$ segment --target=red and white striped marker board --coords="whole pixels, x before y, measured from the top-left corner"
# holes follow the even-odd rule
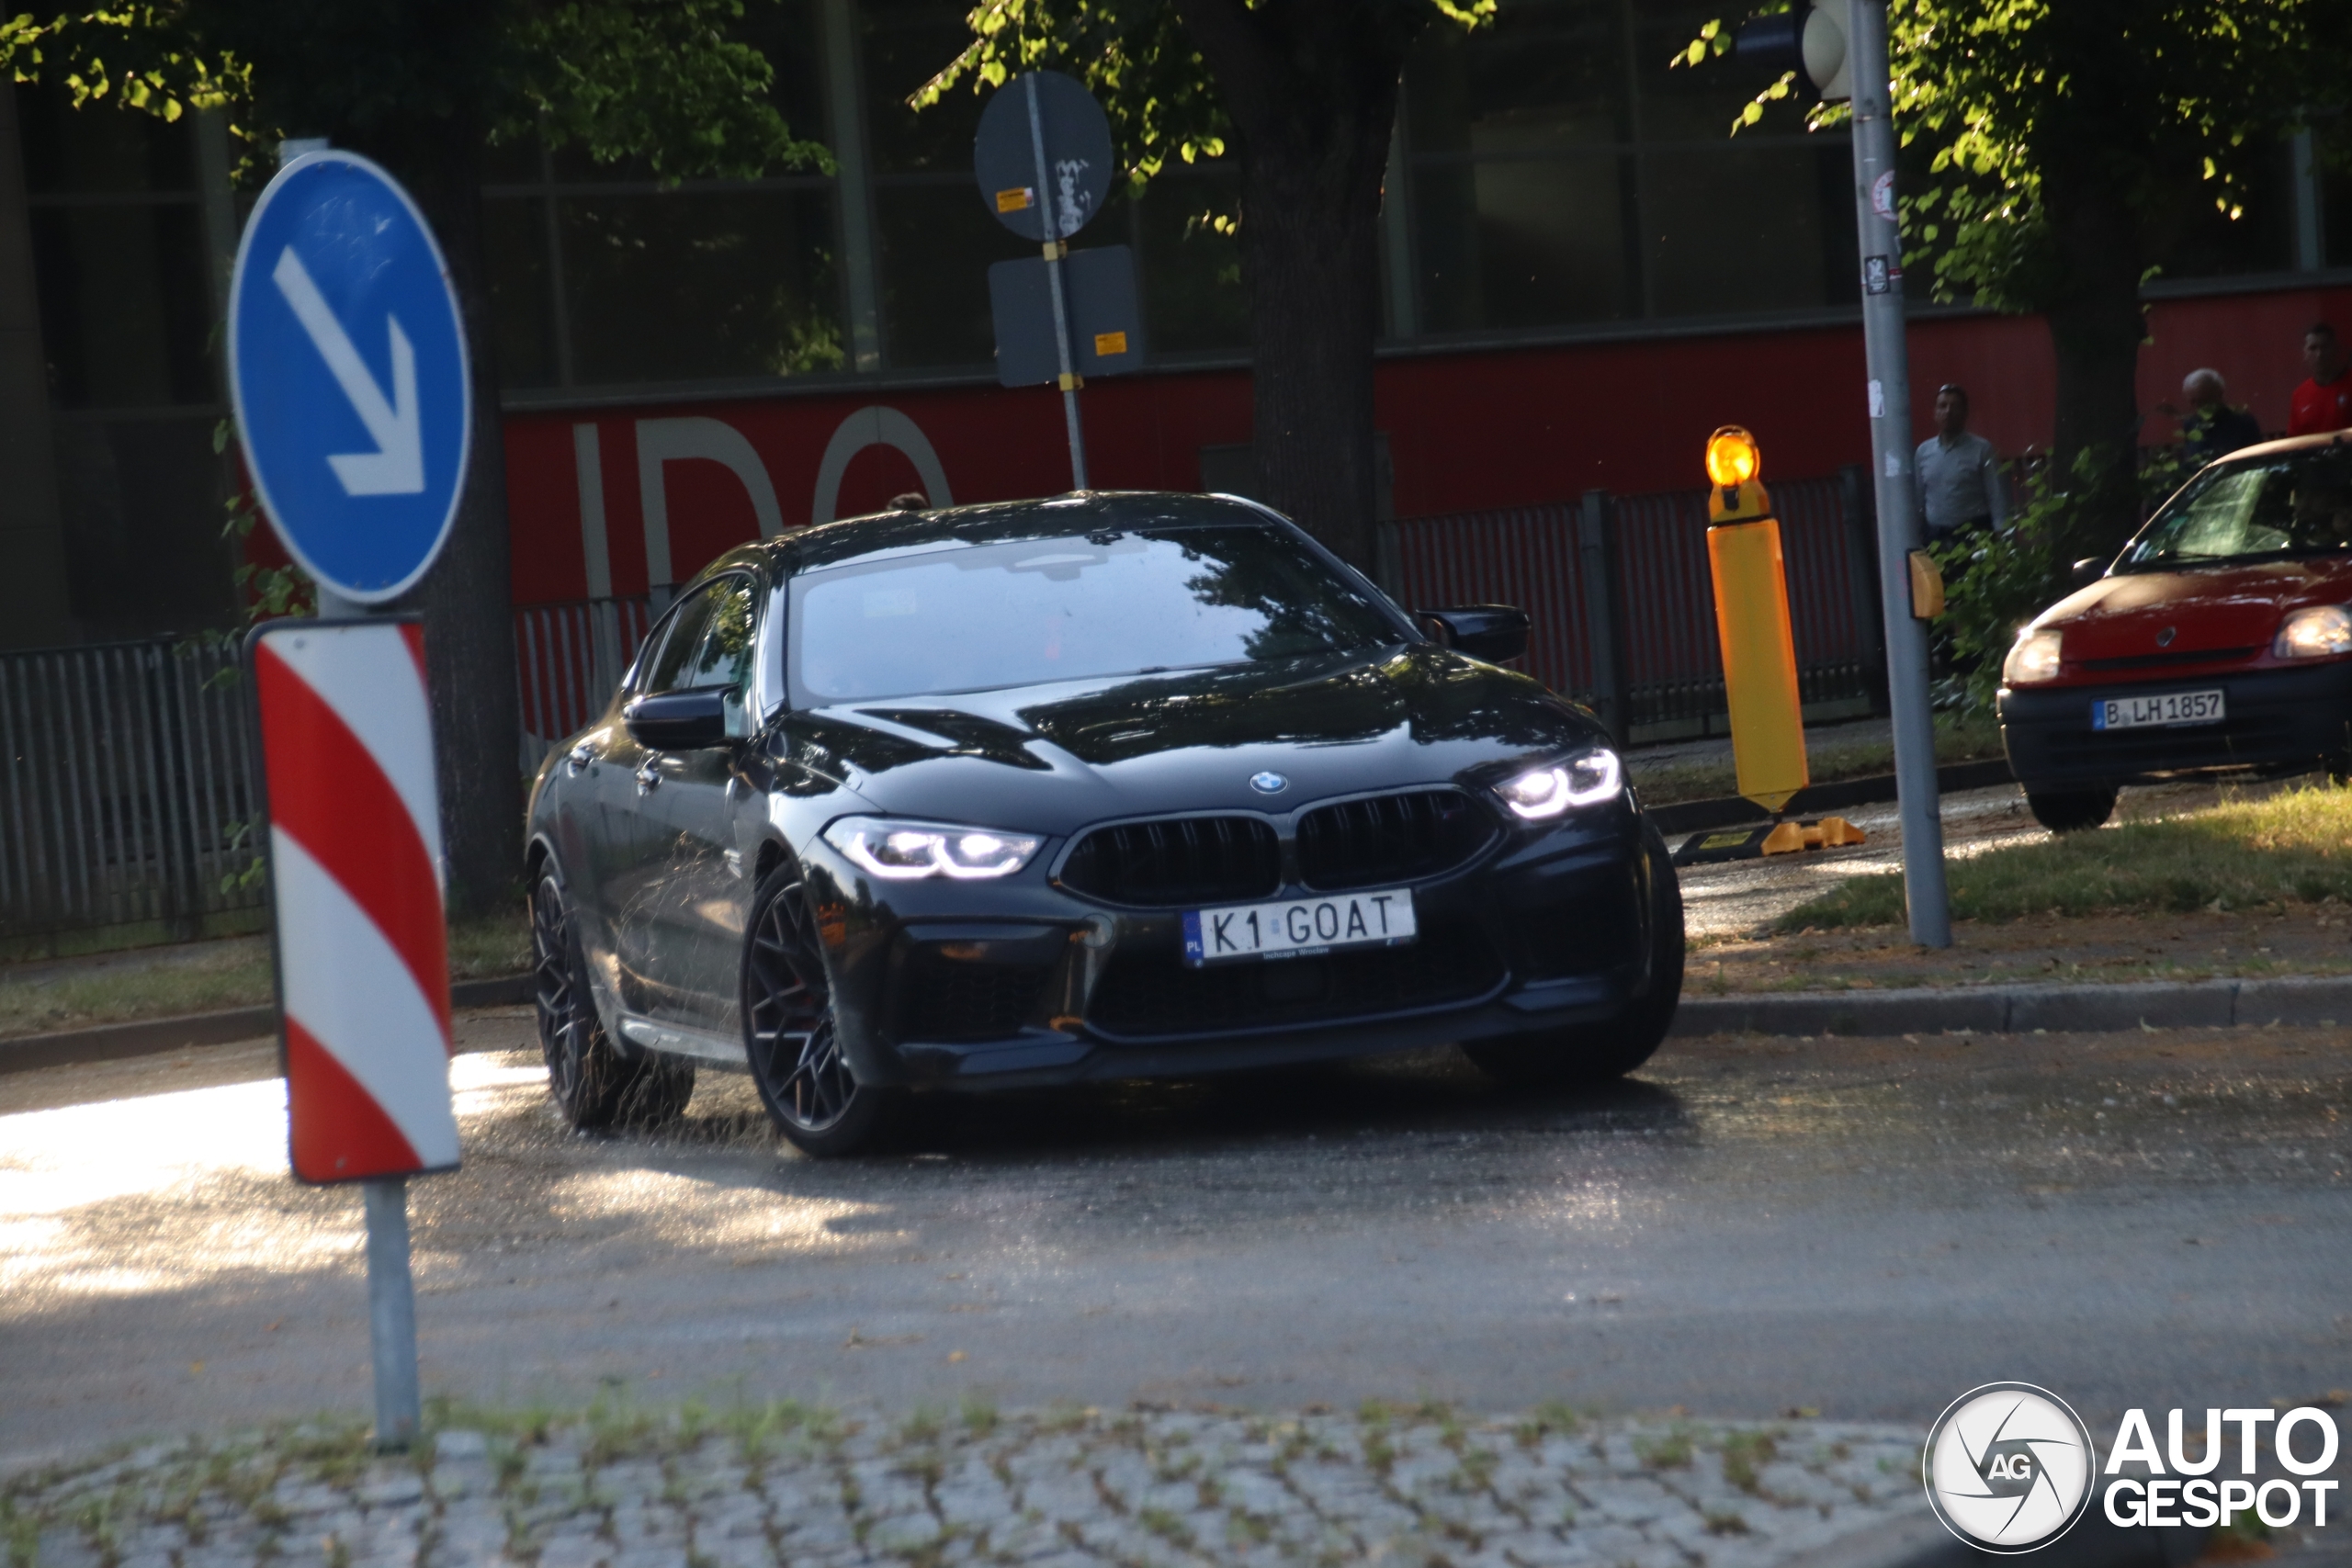
[[[451,1036],[439,821],[422,629],[412,618],[357,621],[277,620],[256,630],[250,650],[265,756],[279,996],[294,1175],[307,1182],[335,1182],[454,1168],[460,1157],[448,1081]]]

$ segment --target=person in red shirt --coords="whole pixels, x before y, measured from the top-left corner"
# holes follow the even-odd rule
[[[2303,340],[2303,359],[2312,375],[2293,392],[2288,435],[2302,435],[2352,427],[2352,367],[2331,324],[2322,321],[2310,328]]]

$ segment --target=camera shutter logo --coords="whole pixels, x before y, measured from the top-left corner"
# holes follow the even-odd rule
[[[2033,1384],[2004,1382],[1973,1388],[1949,1406],[1931,1429],[1923,1461],[1923,1477],[1930,1504],[1940,1522],[1962,1540],[1993,1553],[2023,1553],[2046,1545],[2066,1533],[2086,1510],[2096,1483],[2096,1454],[2087,1428],[2063,1399]]]

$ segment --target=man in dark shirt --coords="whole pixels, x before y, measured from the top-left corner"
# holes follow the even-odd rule
[[[2182,390],[2188,406],[2181,420],[2184,456],[2195,466],[2200,466],[2260,440],[2259,423],[2250,412],[2228,404],[2224,378],[2215,370],[2204,368],[2192,371],[2184,380]]]

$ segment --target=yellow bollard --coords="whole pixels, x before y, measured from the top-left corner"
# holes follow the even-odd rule
[[[1752,436],[1738,426],[1725,426],[1711,436],[1705,456],[1711,488],[1708,544],[1739,794],[1775,814],[1809,782],[1798,681],[1779,527],[1758,476],[1761,457]]]

